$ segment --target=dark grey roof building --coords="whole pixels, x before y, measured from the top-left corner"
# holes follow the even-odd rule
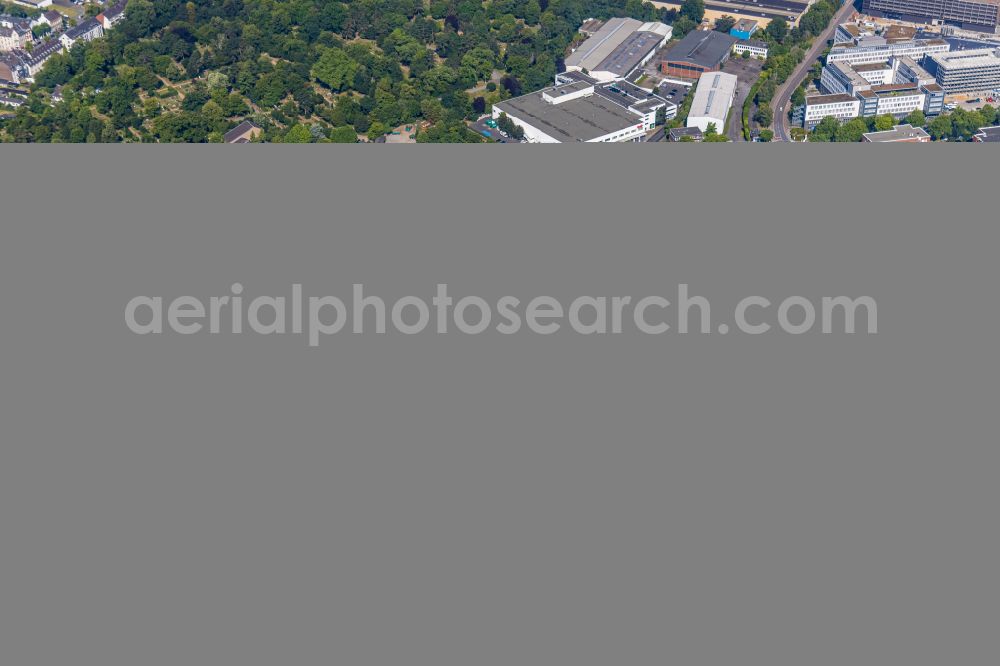
[[[244,120],[239,124],[224,135],[223,139],[226,144],[248,143],[254,138],[262,133],[262,129],[254,123],[248,120]]]
[[[977,142],[988,143],[1000,143],[1000,126],[994,126],[990,127],[979,128],[978,132],[973,136],[973,140]]]
[[[731,35],[714,31],[701,31],[697,30],[689,33],[663,55],[660,69],[664,74],[689,78],[698,78],[704,72],[718,70],[729,58],[734,44],[739,40]]]
[[[81,41],[88,42],[103,36],[104,32],[103,24],[94,18],[90,18],[71,28],[62,33],[59,38],[65,48],[70,49],[72,46]]]
[[[673,128],[669,130],[669,140],[675,142],[679,142],[685,136],[691,137],[692,140],[696,142],[701,142],[703,139],[703,134],[699,127],[681,127],[677,128]]]

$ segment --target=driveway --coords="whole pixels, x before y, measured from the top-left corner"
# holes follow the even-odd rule
[[[722,68],[723,72],[737,76],[737,87],[726,130],[728,138],[733,142],[741,142],[745,141],[742,129],[742,107],[754,83],[759,79],[763,66],[763,61],[751,58],[745,60],[740,57],[735,57],[728,60]]]

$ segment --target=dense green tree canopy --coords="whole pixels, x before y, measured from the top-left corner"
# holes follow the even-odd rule
[[[264,128],[263,140],[355,141],[357,136],[389,130],[404,124],[418,124],[418,140],[475,141],[482,139],[465,124],[494,102],[549,85],[584,18],[628,15],[674,22],[675,13],[638,0],[418,0],[199,0],[130,0],[125,20],[100,39],[75,46],[69,54],[53,56],[37,76],[29,101],[9,120],[0,121],[0,141],[213,141],[247,118]],[[65,101],[50,104],[51,91],[61,84]],[[689,13],[694,13],[701,0],[690,0]]]

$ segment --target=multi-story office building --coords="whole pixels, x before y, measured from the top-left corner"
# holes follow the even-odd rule
[[[905,116],[916,110],[924,111],[927,96],[922,88],[910,83],[902,83],[874,86],[868,90],[858,92],[857,97],[861,101],[860,112],[861,117],[870,117],[882,115],[891,115],[898,118]]]
[[[852,66],[842,62],[829,63],[823,68],[820,85],[826,94],[846,94],[859,100],[858,116],[865,117],[888,114],[901,118],[918,109],[929,115],[939,115],[943,109],[944,91],[936,82],[933,76],[908,56],[900,56],[883,63],[864,63]]]
[[[825,117],[831,116],[842,122],[858,117],[864,118],[890,114],[896,118],[903,118],[918,109],[928,115],[940,114],[942,108],[943,93],[935,83],[920,87],[913,84],[888,84],[861,91],[854,95],[842,93],[807,97],[806,104],[793,115],[793,120],[810,130]]]
[[[841,62],[851,65],[885,62],[894,57],[908,56],[918,61],[928,54],[943,53],[950,51],[950,44],[942,39],[919,39],[907,41],[875,45],[859,46],[844,45],[838,44],[833,46],[826,59],[827,64],[835,62]]]
[[[938,22],[953,24],[966,29],[990,32],[998,32],[1000,0],[863,0],[863,13],[875,16],[921,23]]]
[[[926,70],[935,76],[937,82],[947,94],[971,92],[987,92],[1000,88],[1000,49],[985,48],[930,55],[925,62]]]
[[[866,90],[873,84],[847,63],[835,62],[826,64],[821,72],[820,86],[823,92],[830,94],[844,93],[854,96],[858,90]],[[871,63],[879,66],[888,65],[884,63]]]
[[[928,115],[937,115],[942,112],[945,92],[932,75],[908,56],[899,56],[882,63],[864,63],[852,66],[842,62],[828,63],[823,69],[820,85],[826,95],[809,97],[803,110],[795,115],[795,119],[809,129],[827,116],[832,116],[841,121],[856,117],[870,117],[888,114],[900,119],[918,109]],[[856,101],[856,106],[849,104],[848,100]]]
[[[850,95],[842,93],[838,94],[820,95],[808,97],[806,101],[803,125],[810,130],[826,117],[832,117],[841,122],[858,117],[860,113],[860,100]]]

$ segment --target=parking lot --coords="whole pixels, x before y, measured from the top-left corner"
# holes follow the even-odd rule
[[[686,86],[668,81],[663,81],[657,92],[670,102],[680,107],[689,92],[690,88]]]
[[[960,108],[966,111],[974,111],[980,109],[986,105],[996,106],[1000,105],[1000,95],[989,93],[986,94],[972,95],[965,96],[965,99],[959,98],[946,98],[945,112],[949,112],[955,110],[955,108]]]
[[[490,115],[484,115],[471,124],[471,129],[488,140],[500,143],[519,143],[519,142],[506,136],[497,128],[490,126],[487,121],[492,122]]]

